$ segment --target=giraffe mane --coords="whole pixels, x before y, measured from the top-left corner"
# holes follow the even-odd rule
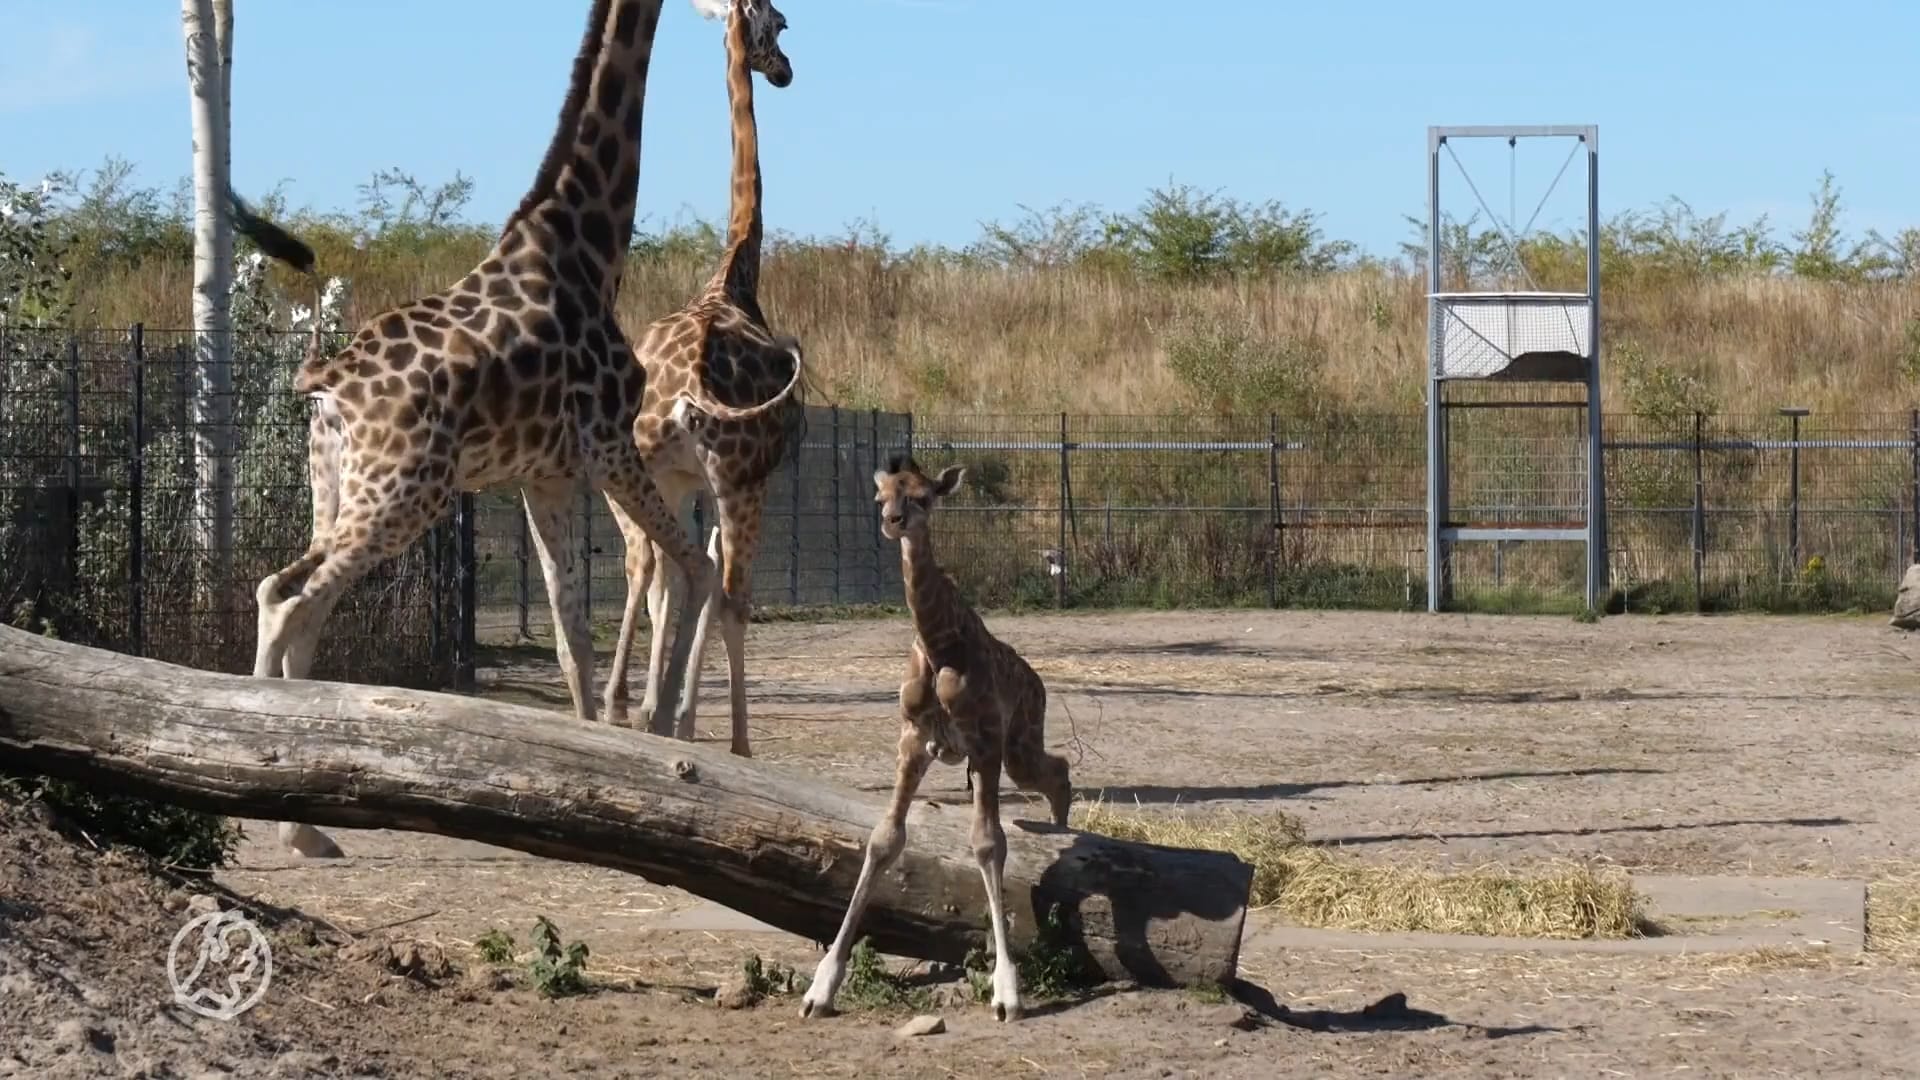
[[[508,229],[554,194],[561,170],[572,154],[573,144],[588,95],[593,68],[603,47],[604,31],[612,0],[594,0],[570,76],[569,86],[549,145],[535,175],[534,182],[505,224]]]

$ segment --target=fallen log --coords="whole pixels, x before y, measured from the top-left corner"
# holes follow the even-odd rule
[[[732,756],[725,749],[579,722],[563,714],[456,695],[339,683],[223,675],[71,644],[0,626],[0,756],[27,770],[138,793],[203,811],[317,825],[398,829],[471,839],[557,859],[618,869],[696,894],[818,943],[832,939],[851,893],[881,803],[821,783],[796,769]],[[1005,893],[1016,950],[1032,942],[1036,916],[1057,907],[1066,936],[1104,976],[1163,987],[1233,979],[1253,871],[1230,854],[1127,842],[1020,818],[1018,801],[1003,803],[1009,846]],[[968,806],[933,807],[921,801],[910,818],[908,849],[876,885],[862,929],[882,952],[955,963],[986,936],[983,884],[970,848]]]

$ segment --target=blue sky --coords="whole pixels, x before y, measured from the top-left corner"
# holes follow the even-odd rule
[[[1603,215],[1674,196],[1741,221],[1768,211],[1783,231],[1799,225],[1823,167],[1838,174],[1852,232],[1920,224],[1919,5],[1907,3],[1476,3],[1285,4],[1268,0],[786,0],[794,84],[758,92],[769,226],[797,233],[838,233],[857,218],[875,221],[899,243],[971,241],[981,221],[1067,201],[1126,208],[1167,180],[1321,212],[1326,231],[1387,255],[1408,232],[1401,215],[1423,209],[1425,128],[1432,123],[1598,123]],[[256,194],[284,180],[294,205],[344,209],[374,169],[397,166],[429,182],[463,171],[477,182],[469,218],[498,222],[528,181],[552,127],[587,4],[582,0],[237,0],[233,162],[236,184]],[[191,167],[179,4],[158,0],[0,0],[9,40],[0,72],[0,169],[17,181],[122,155],[146,183],[169,187]],[[640,200],[646,222],[725,214],[728,149],[719,26],[668,0],[649,83]],[[1523,145],[1515,203],[1525,219],[1567,151]],[[1475,185],[1503,215],[1510,198],[1504,145],[1466,157]],[[1576,170],[1561,184],[1540,224],[1570,224],[1582,198]],[[1472,211],[1472,195],[1450,186],[1448,210]]]

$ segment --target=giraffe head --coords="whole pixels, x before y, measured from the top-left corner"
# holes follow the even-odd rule
[[[876,491],[875,501],[880,505],[882,535],[891,540],[924,537],[929,526],[931,513],[937,503],[958,489],[965,476],[966,469],[960,465],[949,466],[933,478],[928,478],[910,456],[895,455],[883,469],[874,472]]]
[[[736,18],[746,18],[747,60],[750,68],[761,73],[772,87],[783,88],[791,83],[793,72],[791,63],[780,47],[778,37],[787,27],[787,19],[770,0],[692,0],[696,9],[707,18],[730,20]]]

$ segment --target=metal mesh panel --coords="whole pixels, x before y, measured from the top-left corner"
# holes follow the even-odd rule
[[[1433,332],[1437,373],[1442,379],[1488,377],[1505,369],[1516,357],[1526,353],[1568,353],[1582,357],[1589,356],[1589,303],[1584,296],[1537,293],[1443,295],[1435,300],[1437,319]]]
[[[769,477],[758,545],[752,560],[752,596],[757,609],[900,603],[901,591],[897,553],[880,538],[871,474],[889,455],[907,447],[912,420],[904,414],[808,406],[805,433],[797,461],[786,461]],[[499,492],[479,496],[475,542],[479,636],[493,640],[552,631],[545,580],[530,544],[525,516],[515,493]],[[590,610],[597,622],[618,624],[626,603],[624,542],[603,498],[597,492],[585,498],[574,519],[574,538],[588,561]],[[681,509],[690,535],[697,529],[703,549],[715,521],[711,499],[705,496]],[[641,626],[647,625],[642,598]]]
[[[291,377],[305,340],[292,335],[251,335],[235,340],[231,395],[232,540],[230,558],[215,558],[198,462],[213,444],[195,436],[192,335],[186,332],[13,333],[0,340],[0,602],[10,620],[76,640],[214,670],[248,673],[253,667],[256,584],[306,549],[310,519],[306,458],[308,404],[291,392]],[[373,570],[336,608],[315,659],[313,676],[401,685],[443,685],[450,676],[452,612],[447,600],[453,553],[450,530],[443,524],[402,556]]]

